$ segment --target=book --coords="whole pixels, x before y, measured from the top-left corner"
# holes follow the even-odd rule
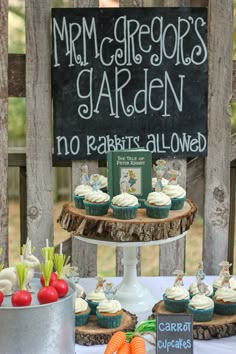
[[[148,194],[152,191],[152,156],[150,151],[143,149],[132,149],[126,150],[110,151],[107,155],[108,186],[108,193],[112,200],[113,196],[120,194],[123,191],[125,191],[136,196],[138,199],[140,207],[144,207],[144,202],[147,198]]]

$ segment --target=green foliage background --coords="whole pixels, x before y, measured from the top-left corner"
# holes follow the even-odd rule
[[[14,1],[14,6],[11,6],[11,0],[9,2],[9,41],[8,45],[9,49],[9,53],[25,53],[25,30],[24,17],[25,13],[24,4],[24,0]],[[25,146],[26,117],[25,106],[25,98],[9,98],[9,121],[8,125],[9,135],[9,145],[14,146]],[[234,0],[234,18],[233,39],[232,37],[233,45],[233,59],[236,60],[236,0]],[[232,133],[236,133],[236,102],[231,102],[231,108],[232,112],[231,121]],[[70,6],[70,0],[52,0],[52,7],[61,7]]]

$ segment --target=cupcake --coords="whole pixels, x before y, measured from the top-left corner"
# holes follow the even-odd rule
[[[169,197],[165,194],[162,192],[151,192],[150,194],[149,192],[147,199],[144,203],[144,205],[146,209],[146,213],[148,217],[153,218],[161,219],[163,218],[167,218],[171,207],[171,201]]]
[[[174,286],[166,289],[164,294],[163,297],[165,309],[170,312],[177,313],[185,312],[187,308],[187,306],[189,302],[190,296],[188,291],[182,287],[178,286]]]
[[[111,207],[112,208],[114,217],[118,219],[125,219],[123,220],[134,219],[136,216],[137,210],[139,207],[139,205],[137,197],[126,192],[124,192],[112,198]]]
[[[197,294],[192,297],[188,304],[188,312],[193,315],[193,321],[198,322],[206,322],[211,320],[213,316],[214,310],[214,301],[209,297],[203,294]]]
[[[172,184],[168,184],[163,187],[163,193],[170,197],[171,201],[171,210],[178,210],[182,209],[186,198],[186,192],[181,186]]]
[[[186,197],[186,192],[182,187],[178,185],[177,178],[181,175],[179,171],[172,169],[167,173],[171,174],[168,182],[169,183],[164,186],[162,191],[171,198],[171,210],[179,210],[183,208]]]
[[[75,301],[75,326],[82,326],[87,324],[88,322],[89,316],[91,311],[90,308],[85,300],[81,298],[76,298]]]
[[[119,327],[123,315],[123,311],[120,302],[116,300],[108,300],[106,299],[99,303],[96,310],[97,322],[100,327],[105,328],[115,328]]]
[[[109,208],[110,202],[110,196],[106,193],[105,193],[100,190],[92,190],[85,195],[84,200],[84,204],[85,210],[87,215],[97,216],[101,216],[107,214]]]
[[[96,313],[96,309],[100,302],[104,300],[105,300],[105,295],[103,291],[102,290],[98,291],[94,290],[96,291],[94,291],[87,295],[86,300],[87,301],[89,306],[91,309],[91,316],[92,314],[95,315]]]
[[[80,209],[84,209],[84,202],[83,204],[85,194],[91,191],[92,191],[92,187],[88,185],[82,184],[78,186],[77,186],[74,191],[73,195],[73,199],[75,204],[75,207]]]
[[[222,286],[221,288],[217,289],[213,298],[215,306],[214,312],[221,315],[232,315],[236,314],[236,291],[229,287]]]

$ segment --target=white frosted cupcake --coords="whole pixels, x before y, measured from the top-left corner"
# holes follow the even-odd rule
[[[96,309],[96,313],[98,324],[100,327],[105,328],[114,328],[119,327],[123,315],[123,311],[120,302],[116,300],[105,300],[101,302],[100,302]]]
[[[194,296],[193,296],[188,305],[188,312],[192,314],[193,316],[193,320],[197,322],[206,322],[211,320],[213,316],[214,310],[214,301],[209,297],[203,294],[198,294]]]
[[[91,311],[89,306],[88,305],[87,301],[81,298],[76,298],[75,301],[75,325],[77,326],[81,326],[87,324],[89,317]]]
[[[218,289],[217,289],[213,298],[215,305],[215,313],[222,315],[231,315],[236,314],[236,291],[229,287],[224,287],[224,286]]]
[[[190,296],[194,296],[198,294],[200,294],[200,292],[198,288],[197,282],[190,284],[189,289]],[[206,296],[211,297],[213,296],[214,292],[212,285],[207,284],[207,289],[205,293],[204,293]]]
[[[114,217],[118,219],[125,219],[123,220],[134,219],[136,216],[137,210],[139,207],[139,205],[137,197],[126,192],[125,192],[113,197],[111,203],[111,209],[112,207]]]
[[[109,208],[110,202],[110,196],[106,193],[105,193],[100,190],[92,190],[85,195],[84,200],[84,204],[86,212],[86,214],[95,216],[99,216],[107,214]]]
[[[83,209],[84,209],[84,205],[83,203],[85,194],[91,191],[92,191],[92,187],[88,185],[82,184],[76,187],[72,196],[73,196],[73,198],[76,208]]]
[[[164,304],[167,311],[176,313],[185,312],[190,298],[189,292],[184,288],[180,286],[173,286],[167,288],[163,296]]]
[[[150,194],[149,192],[147,199],[144,203],[146,209],[146,213],[148,217],[160,219],[168,217],[169,211],[171,207],[171,200],[167,195],[162,192],[151,192]]]
[[[96,314],[96,309],[99,303],[106,299],[105,294],[103,291],[95,291],[97,290],[93,291],[87,295],[86,299],[88,303],[90,308],[91,308],[91,314]]]
[[[182,209],[186,198],[186,192],[181,186],[173,184],[168,184],[164,186],[162,192],[169,196],[171,200],[172,205],[171,206],[171,210],[178,210]]]

